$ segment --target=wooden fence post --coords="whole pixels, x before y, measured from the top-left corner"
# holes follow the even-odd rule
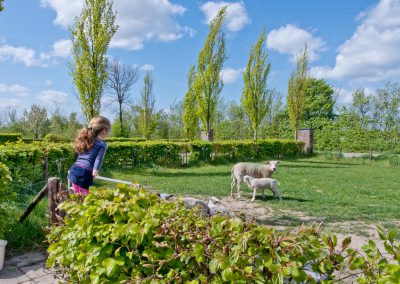
[[[43,163],[43,179],[46,180],[48,179],[48,156],[44,156]]]
[[[65,215],[65,212],[60,211],[62,210],[57,209],[58,205],[64,201],[68,196],[69,195],[65,188],[62,184],[60,178],[54,177],[52,177],[48,179],[48,189],[49,211],[49,215],[50,223],[52,224],[56,224],[60,222]]]

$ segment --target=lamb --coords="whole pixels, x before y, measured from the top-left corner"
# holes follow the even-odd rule
[[[244,181],[248,186],[250,188],[254,191],[253,192],[252,202],[256,201],[255,200],[256,191],[258,190],[262,190],[263,198],[265,198],[264,190],[266,189],[270,189],[272,191],[275,198],[279,198],[281,201],[281,197],[277,188],[277,185],[279,185],[279,183],[277,180],[269,178],[254,178],[248,175],[244,175]]]
[[[232,215],[231,211],[227,208],[221,205],[218,205],[219,202],[220,204],[220,200],[215,197],[211,197],[209,200],[208,204],[207,204],[209,208],[209,215],[212,216],[218,214],[227,215],[231,217]]]
[[[236,183],[237,189],[238,197],[241,198],[240,185],[243,181],[243,177],[246,175],[256,178],[270,178],[277,168],[280,161],[270,161],[265,164],[247,163],[238,163],[233,166],[231,172],[232,183],[231,184],[231,197],[234,197],[233,193],[233,189]]]

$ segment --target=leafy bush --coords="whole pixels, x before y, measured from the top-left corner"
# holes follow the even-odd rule
[[[45,143],[34,142],[30,144],[26,144],[22,142],[12,143],[5,145],[0,145],[0,162],[6,165],[10,169],[10,173],[13,180],[12,187],[18,188],[17,193],[23,193],[25,185],[35,183],[44,180],[45,162],[47,165],[48,176],[66,176],[66,172],[70,166],[74,161],[75,156],[72,150],[71,144]]]
[[[285,283],[315,283],[315,279],[323,275],[327,279],[322,283],[332,283],[342,271],[347,269],[355,271],[361,283],[399,283],[400,273],[399,259],[394,258],[400,254],[399,246],[394,243],[395,231],[386,236],[380,232],[385,244],[386,250],[394,259],[385,259],[371,240],[364,248],[365,257],[354,250],[347,249],[351,241],[348,237],[339,246],[334,235],[329,236],[321,235],[319,226],[303,227],[291,232],[275,232],[273,228],[244,222],[240,219],[217,216],[209,218],[194,210],[186,210],[182,202],[170,202],[160,201],[156,195],[140,190],[120,185],[113,190],[92,188],[91,192],[84,200],[79,196],[72,196],[72,200],[64,202],[61,206],[67,213],[64,225],[53,227],[48,237],[49,244],[47,265],[52,268],[59,268],[70,277],[72,283]]]
[[[0,163],[0,203],[2,203],[7,197],[8,191],[7,193],[9,184],[12,180],[8,167],[2,163]]]
[[[57,143],[66,142],[71,142],[71,141],[67,136],[55,134],[48,134],[44,137],[44,141]]]
[[[21,139],[22,141],[23,142],[27,144],[30,144],[34,142],[41,142],[45,140],[42,138],[23,138]]]
[[[0,133],[0,144],[3,144],[7,142],[14,142],[18,141],[21,137],[21,134],[19,133]]]
[[[109,137],[104,140],[107,142],[140,142],[147,141],[146,139],[142,138],[134,138],[118,137]]]
[[[256,142],[252,141],[226,141],[209,143],[201,141],[187,142],[153,141],[127,142],[109,142],[104,162],[104,166],[109,168],[134,167],[151,165],[174,166],[179,166],[183,163],[184,157],[188,156],[189,161],[201,161],[208,162],[220,159],[234,161],[239,159],[243,160],[266,159],[270,157],[294,156],[302,154],[303,143],[289,140],[261,140]],[[75,161],[75,154],[71,143],[33,142],[29,144],[20,142],[0,146],[0,162],[4,163],[10,169],[12,177],[17,186],[24,186],[24,183],[43,181],[46,166],[49,175],[65,177],[68,169]]]

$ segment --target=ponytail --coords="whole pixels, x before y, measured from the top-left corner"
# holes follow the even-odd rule
[[[103,130],[109,131],[111,127],[110,121],[106,118],[102,116],[95,116],[90,122],[88,126],[81,129],[76,139],[74,148],[76,153],[80,154],[85,152],[92,148],[94,144],[95,139],[99,134]]]
[[[80,154],[87,151],[88,150],[93,146],[95,137],[93,129],[90,127],[85,127],[80,130],[80,131],[75,141],[75,152],[79,154]]]

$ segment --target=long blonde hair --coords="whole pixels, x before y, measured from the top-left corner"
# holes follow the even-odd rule
[[[111,127],[110,120],[105,117],[101,116],[97,116],[92,118],[88,126],[81,129],[78,134],[76,139],[74,148],[76,153],[80,154],[85,152],[93,147],[95,139],[100,133],[103,130],[109,131]]]

